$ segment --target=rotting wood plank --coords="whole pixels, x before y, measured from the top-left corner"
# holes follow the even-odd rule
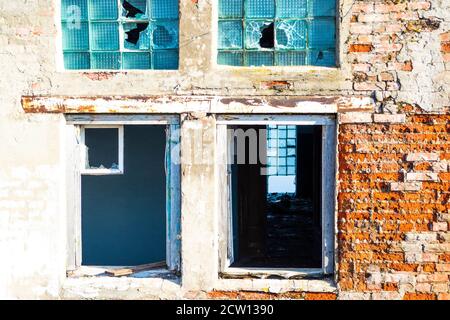
[[[165,261],[162,261],[158,262],[140,265],[133,267],[129,268],[111,269],[105,271],[106,274],[111,275],[116,277],[130,275],[139,272],[153,269],[162,268],[166,267],[166,263]]]

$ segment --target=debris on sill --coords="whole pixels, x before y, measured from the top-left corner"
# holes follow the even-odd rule
[[[161,262],[152,263],[140,265],[131,268],[111,269],[106,270],[105,273],[108,275],[116,277],[132,275],[132,274],[144,271],[155,269],[164,268],[166,267],[166,263],[165,261],[161,261]]]

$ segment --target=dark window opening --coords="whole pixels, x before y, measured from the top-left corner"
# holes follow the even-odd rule
[[[263,48],[274,48],[274,23],[270,23],[268,26],[264,26],[261,30],[261,37],[259,41],[260,47]]]
[[[235,157],[231,167],[232,248],[233,261],[230,267],[293,268],[322,268],[321,180],[322,164],[322,126],[249,126],[232,127],[235,129],[252,130],[257,133],[257,139],[246,139],[244,148],[236,148],[239,142],[236,136],[233,138]],[[257,163],[251,163],[249,155],[255,151],[259,154]],[[245,163],[238,162],[239,152],[245,152]],[[257,140],[257,147],[250,145]]]

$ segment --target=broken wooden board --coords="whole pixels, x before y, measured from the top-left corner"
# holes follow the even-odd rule
[[[160,261],[162,262],[158,262],[140,265],[130,268],[110,269],[105,271],[106,274],[111,275],[116,277],[129,275],[133,274],[137,272],[154,269],[166,267],[166,262],[164,261]]]

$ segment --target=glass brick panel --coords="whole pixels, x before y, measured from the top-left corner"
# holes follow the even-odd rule
[[[157,19],[175,19],[179,17],[179,11],[178,2],[180,0],[152,0],[151,2],[151,6],[152,18]]]
[[[91,42],[91,50],[104,50],[108,51],[119,50],[119,27],[118,23],[100,22],[96,23],[91,23],[91,36],[90,34]]]
[[[307,29],[307,25],[305,21],[301,20],[285,20],[276,24],[276,44],[277,48],[288,49],[304,49],[306,46]]]
[[[309,16],[314,17],[318,17],[325,16],[334,17],[335,15],[336,0],[309,0],[308,3],[308,8]]]
[[[222,18],[231,18],[242,17],[243,15],[243,4],[244,0],[219,0],[219,17]]]
[[[245,24],[245,47],[248,49],[260,49],[260,40],[262,36],[262,32],[265,28],[269,27],[272,22],[272,21],[247,20]]]
[[[335,58],[335,52],[333,51],[321,51],[313,50],[309,52],[308,63],[310,65],[314,66],[318,66],[331,67],[336,65]]]
[[[246,63],[247,66],[272,66],[273,64],[273,52],[259,51],[250,51],[252,52],[247,52]]]
[[[273,18],[275,15],[275,0],[246,0],[245,13],[246,17],[253,18]]]
[[[151,60],[150,53],[144,52],[124,52],[122,55],[122,68],[125,69],[151,69]]]
[[[118,10],[117,6],[118,4],[117,0],[89,0],[89,18],[92,20],[117,20],[118,16]]]
[[[70,70],[75,70],[90,69],[90,60],[89,53],[82,52],[82,53],[67,52],[65,53],[64,54],[64,63],[65,69]]]
[[[241,52],[219,52],[218,55],[218,64],[221,65],[240,66],[244,65],[243,64],[243,53]]]
[[[123,38],[124,44],[124,48],[130,50],[146,50],[150,49],[151,28],[150,28],[148,23],[123,23],[123,30],[124,34]]]
[[[277,14],[276,14],[278,18],[303,18],[307,16],[307,0],[277,0],[276,4],[277,6],[276,10]]]
[[[178,69],[179,59],[178,50],[158,50],[153,52],[154,69],[159,69],[174,70]]]
[[[135,19],[139,20],[144,19],[148,19],[147,0],[121,0],[121,16],[130,19]]]
[[[155,49],[163,49],[178,48],[178,21],[174,22],[170,21],[171,22],[163,22],[159,21],[152,25],[152,47]]]
[[[88,23],[83,22],[79,23],[63,22],[62,25],[63,36],[62,38],[63,46],[63,50],[89,50],[89,28]]]
[[[219,21],[219,42],[218,44],[219,48],[223,49],[238,48],[242,48],[242,21],[238,20],[233,21]]]
[[[326,49],[335,47],[335,21],[331,19],[322,19],[320,20],[313,20],[310,22],[308,39],[309,43],[309,48],[320,49]]]
[[[91,68],[94,69],[120,69],[120,59],[121,55],[120,52],[95,52],[91,54]]]
[[[87,0],[61,0],[61,13],[62,21],[74,21],[72,22],[86,21],[88,17],[87,14],[88,13],[87,6]]]

